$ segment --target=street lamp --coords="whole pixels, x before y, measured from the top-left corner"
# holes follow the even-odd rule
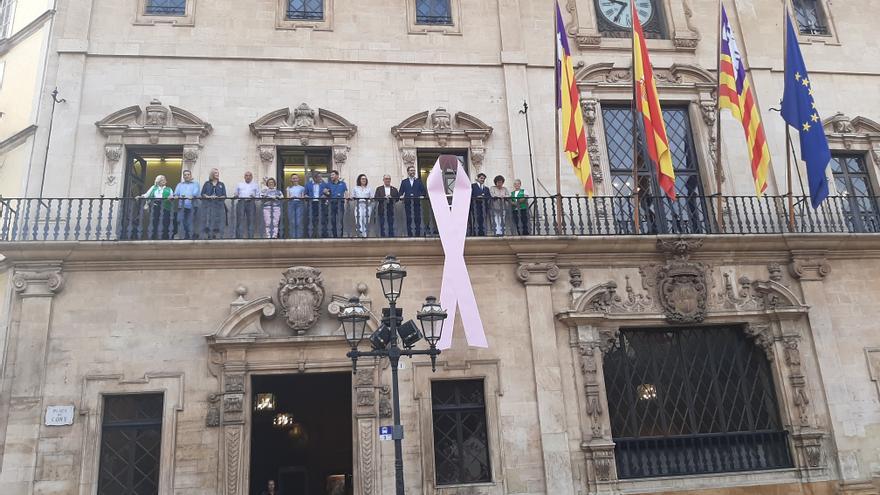
[[[378,269],[376,274],[390,307],[382,309],[382,324],[369,338],[372,350],[359,352],[358,347],[364,339],[369,312],[356,298],[351,298],[339,313],[338,318],[342,324],[345,336],[351,348],[347,355],[352,360],[353,372],[356,372],[357,359],[361,357],[389,358],[392,375],[393,425],[392,437],[395,443],[395,469],[396,495],[404,495],[404,487],[402,449],[403,429],[400,422],[400,410],[398,376],[398,367],[401,356],[428,355],[431,360],[432,371],[436,371],[436,358],[441,352],[436,346],[442,334],[444,320],[447,315],[437,302],[436,298],[429,296],[416,315],[421,329],[411,320],[402,324],[402,310],[398,310],[396,303],[400,295],[403,281],[406,276],[406,270],[394,256],[387,256]],[[423,338],[428,342],[429,348],[420,350],[413,348],[416,343]],[[398,347],[398,336],[404,348]]]

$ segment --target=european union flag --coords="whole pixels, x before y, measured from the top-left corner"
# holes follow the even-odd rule
[[[826,137],[813,97],[813,88],[800,51],[797,36],[789,17],[786,15],[787,31],[787,39],[785,59],[785,83],[781,114],[787,124],[798,129],[800,135],[801,157],[806,163],[812,207],[817,208],[829,194],[829,189],[826,172],[831,156]]]

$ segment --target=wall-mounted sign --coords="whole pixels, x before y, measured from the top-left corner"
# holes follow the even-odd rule
[[[72,425],[74,417],[74,406],[48,406],[46,411],[45,422],[45,426],[59,426]]]

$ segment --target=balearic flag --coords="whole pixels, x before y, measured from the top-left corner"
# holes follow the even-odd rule
[[[657,168],[657,177],[660,186],[669,198],[675,199],[675,178],[665,125],[659,101],[652,67],[650,61],[641,24],[636,9],[636,2],[632,1],[631,6],[631,16],[633,24],[633,58],[636,105],[638,112],[642,115],[644,126],[645,144],[649,156]]]
[[[829,194],[829,189],[826,172],[831,156],[824,129],[813,98],[814,89],[804,63],[797,37],[788,15],[786,15],[786,43],[784,85],[784,91],[781,114],[787,124],[798,129],[800,137],[801,157],[806,163],[807,173],[812,206],[817,209],[821,203]]]
[[[559,6],[557,1],[556,8],[556,91],[557,109],[561,109],[561,137],[565,153],[574,168],[575,173],[588,196],[593,196],[593,182],[589,157],[587,151],[587,143],[583,117],[579,96],[579,92],[575,79],[570,49]]]
[[[748,146],[756,194],[760,197],[767,187],[767,181],[770,165],[770,155],[761,118],[746,70],[744,61],[738,49],[735,37],[727,17],[726,11],[722,5],[721,12],[721,42],[719,86],[720,107],[729,109],[734,117],[742,123]]]

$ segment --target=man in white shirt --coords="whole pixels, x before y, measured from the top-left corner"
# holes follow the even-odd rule
[[[254,238],[256,215],[256,205],[254,199],[260,197],[260,188],[258,184],[253,181],[253,173],[247,170],[244,175],[244,181],[237,184],[234,191],[234,196],[236,205],[235,209],[236,213],[236,237],[241,238],[245,236],[248,238]]]

